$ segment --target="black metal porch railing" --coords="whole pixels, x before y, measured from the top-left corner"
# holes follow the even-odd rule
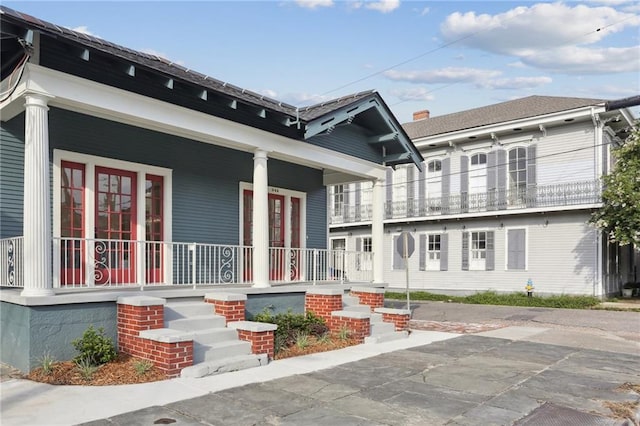
[[[601,182],[597,180],[548,185],[540,185],[528,187],[512,188],[504,190],[491,190],[483,193],[467,194],[458,194],[434,198],[414,199],[398,202],[386,201],[384,219],[407,218],[413,218],[516,209],[537,208],[596,204],[601,202]],[[372,217],[372,206],[369,204],[356,206],[343,206],[340,212],[331,211],[331,224],[337,224],[370,221]]]

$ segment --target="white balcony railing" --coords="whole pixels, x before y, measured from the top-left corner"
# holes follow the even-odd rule
[[[253,279],[252,264],[253,247],[196,243],[156,242],[54,237],[53,242],[53,288],[117,287],[136,286],[180,285],[193,286],[251,283]],[[285,248],[269,248],[269,280],[276,283],[310,281],[372,281],[372,252],[351,252],[340,250]],[[0,287],[24,287],[23,276],[23,237],[0,240]]]
[[[513,188],[499,191],[495,190],[473,194],[458,194],[434,198],[414,199],[399,202],[389,201],[385,204],[385,219],[411,218],[437,216],[489,211],[566,206],[597,204],[601,202],[601,182],[597,180],[547,185],[539,185],[526,188]],[[372,220],[372,208],[369,204],[357,206],[342,206],[338,215],[333,210],[331,214],[331,224],[355,223]]]

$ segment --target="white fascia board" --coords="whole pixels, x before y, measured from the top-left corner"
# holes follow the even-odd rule
[[[17,102],[24,92],[39,92],[52,97],[49,105],[127,124],[233,149],[250,152],[260,149],[268,152],[269,157],[319,169],[330,169],[365,178],[384,178],[385,172],[384,166],[350,156],[304,142],[288,138],[207,114],[70,75],[32,64],[28,64],[22,77],[24,82],[21,93],[17,91],[13,94]]]
[[[488,135],[491,133],[498,133],[506,131],[512,132],[513,128],[523,128],[533,126],[545,125],[556,122],[572,119],[591,117],[593,113],[601,113],[605,111],[605,106],[588,106],[581,108],[544,115],[506,122],[478,127],[426,137],[416,138],[414,141],[414,145],[419,148],[428,148],[428,144],[444,144],[460,142],[461,143],[467,142],[470,137],[479,137]]]

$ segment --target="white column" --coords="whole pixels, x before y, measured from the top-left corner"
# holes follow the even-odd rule
[[[252,263],[254,287],[270,287],[269,278],[269,226],[268,193],[267,154],[264,150],[257,149],[254,154],[253,191],[253,213],[252,217],[253,225],[253,250]]]
[[[384,197],[385,192],[384,187],[385,181],[380,179],[373,182],[372,199],[372,240],[373,262],[373,283],[384,283],[384,254],[383,250],[384,244],[384,206],[385,202]]]
[[[41,94],[26,94],[25,113],[24,208],[23,218],[24,250],[24,287],[21,296],[44,296],[53,295],[51,268],[51,222],[49,164],[48,103],[49,97]]]

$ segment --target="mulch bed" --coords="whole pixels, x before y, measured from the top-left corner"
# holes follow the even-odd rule
[[[24,378],[34,381],[56,385],[85,385],[92,386],[115,385],[142,383],[164,380],[168,377],[158,368],[154,367],[143,373],[138,373],[134,367],[138,359],[126,354],[119,354],[116,360],[102,365],[97,370],[89,380],[83,378],[74,362],[70,361],[58,362],[54,364],[51,372],[47,374],[40,368],[35,369],[28,374]]]
[[[345,339],[341,339],[336,336],[331,336],[327,341],[320,341],[316,338],[311,336],[309,338],[309,345],[305,347],[300,347],[295,344],[281,350],[275,355],[274,360],[282,359],[299,356],[335,350],[359,344],[357,340],[349,338]]]

